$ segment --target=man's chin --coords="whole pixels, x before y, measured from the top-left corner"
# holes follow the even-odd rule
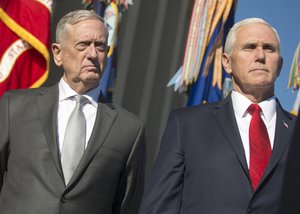
[[[100,81],[101,77],[100,75],[95,75],[90,77],[89,77],[85,79],[84,80],[83,82],[87,84],[97,84],[98,85]]]
[[[93,82],[95,81],[99,81],[101,77],[101,73],[100,75],[99,72],[90,72],[86,73],[83,77],[82,75],[82,79],[84,79],[84,80],[89,82],[89,81]]]
[[[89,84],[96,84],[97,82],[97,85],[100,81],[100,78],[92,78],[84,80],[84,83]]]

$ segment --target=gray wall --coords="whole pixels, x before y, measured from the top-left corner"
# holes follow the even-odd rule
[[[193,0],[134,0],[134,5],[130,7],[123,17],[120,32],[118,51],[117,77],[113,97],[113,101],[121,105],[138,116],[143,119],[146,124],[147,161],[146,177],[147,177],[158,150],[161,137],[169,114],[172,109],[185,106],[186,100],[186,95],[179,95],[173,92],[173,88],[167,88],[166,84],[182,63],[189,21],[191,15]],[[61,16],[67,12],[78,8],[82,8],[81,0],[58,0],[54,6],[54,15],[52,21],[52,38],[54,38],[54,27]],[[61,71],[56,68],[52,61],[49,78],[45,85],[51,85],[59,79],[61,75]]]

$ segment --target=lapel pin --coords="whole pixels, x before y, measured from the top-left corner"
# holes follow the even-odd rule
[[[289,125],[284,121],[282,121],[284,126],[287,128],[289,128]]]

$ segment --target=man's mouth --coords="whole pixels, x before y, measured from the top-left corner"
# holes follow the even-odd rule
[[[250,72],[255,71],[264,71],[268,72],[269,70],[265,68],[253,68],[255,69],[251,69]]]
[[[83,66],[83,69],[90,71],[99,71],[100,67],[101,66],[88,65],[87,66]]]

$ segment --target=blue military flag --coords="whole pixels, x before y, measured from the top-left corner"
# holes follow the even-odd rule
[[[109,44],[110,48],[107,61],[106,66],[104,70],[103,75],[100,81],[100,87],[103,94],[109,99],[111,99],[112,91],[114,80],[116,73],[116,53],[118,34],[119,26],[121,19],[121,15],[124,10],[128,9],[128,5],[133,3],[129,0],[122,0],[124,1],[116,0],[83,0],[84,7],[87,9],[92,9],[102,17],[103,17],[105,21],[109,31],[108,46]]]
[[[183,64],[182,66],[168,84],[168,86],[175,85],[175,90],[181,92],[185,91],[189,93],[188,106],[196,105],[201,103],[217,101],[221,99],[229,90],[230,84],[230,78],[222,68],[221,60],[223,51],[224,39],[234,22],[234,16],[237,0],[221,0],[215,1],[195,0],[192,14],[184,57]]]

